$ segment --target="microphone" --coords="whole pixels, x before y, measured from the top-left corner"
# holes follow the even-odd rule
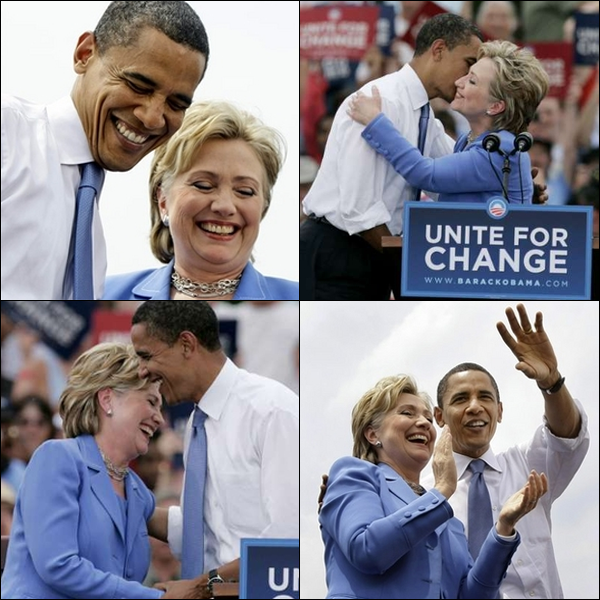
[[[489,133],[482,139],[482,144],[484,148],[488,153],[495,152],[499,151],[500,147],[500,137],[495,133]]]
[[[527,132],[524,132],[517,135],[514,140],[514,152],[527,152],[531,147],[533,143],[533,138],[531,134]]]

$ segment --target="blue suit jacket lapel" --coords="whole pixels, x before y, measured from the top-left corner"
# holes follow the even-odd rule
[[[166,300],[170,299],[170,295],[171,275],[173,270],[174,262],[173,260],[169,264],[152,272],[133,287],[132,294],[141,299],[152,300]]]
[[[125,542],[125,531],[121,516],[121,511],[118,505],[118,501],[107,474],[97,445],[93,437],[85,435],[78,438],[78,443],[84,460],[87,464],[90,480],[90,486],[93,493],[99,502],[107,512],[119,533],[122,541]]]
[[[403,505],[407,505],[419,497],[410,487],[389,465],[380,462],[379,466],[381,474],[390,493],[392,495],[396,498],[394,511],[399,509],[397,501],[400,500]],[[447,523],[444,523],[435,529],[438,534],[447,527]]]

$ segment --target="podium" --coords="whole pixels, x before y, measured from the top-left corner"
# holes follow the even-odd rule
[[[600,240],[594,237],[592,247],[592,268],[591,291],[591,300],[596,300],[600,299],[600,253],[599,244]],[[395,258],[397,257],[398,268],[401,269],[402,259],[402,238],[397,236],[384,236],[382,239],[382,248],[385,253]],[[406,296],[406,300],[421,300],[434,299],[427,297],[420,297]],[[474,299],[465,297],[465,300]],[[395,300],[403,299],[401,298]]]
[[[239,598],[239,582],[225,582],[223,583],[217,583],[213,584],[213,588],[214,598]]]

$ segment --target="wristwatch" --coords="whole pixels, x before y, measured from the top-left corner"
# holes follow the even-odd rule
[[[565,377],[560,376],[556,383],[554,384],[549,388],[542,388],[538,385],[542,391],[548,395],[552,395],[558,392],[563,386],[565,381]]]
[[[209,598],[214,598],[213,587],[214,583],[223,583],[224,581],[222,577],[219,574],[217,569],[213,569],[209,571],[207,586],[209,593]]]

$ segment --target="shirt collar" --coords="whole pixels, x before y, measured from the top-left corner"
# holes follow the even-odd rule
[[[49,126],[57,146],[59,156],[62,164],[67,165],[78,165],[94,161],[90,149],[86,134],[72,99],[67,96],[47,106],[47,111]]]
[[[473,458],[468,456],[453,452],[457,470],[457,478],[460,480],[464,474]],[[494,453],[490,447],[480,458],[491,468],[496,471],[501,473],[502,470]]]
[[[420,110],[423,106],[429,102],[428,94],[421,80],[410,64],[405,64],[401,70],[405,71],[404,75],[407,88],[411,91],[407,95],[413,109],[414,110]]]
[[[228,357],[225,363],[216,378],[202,397],[201,401],[197,403],[197,406],[210,417],[218,421],[228,400],[239,374],[240,370]]]

